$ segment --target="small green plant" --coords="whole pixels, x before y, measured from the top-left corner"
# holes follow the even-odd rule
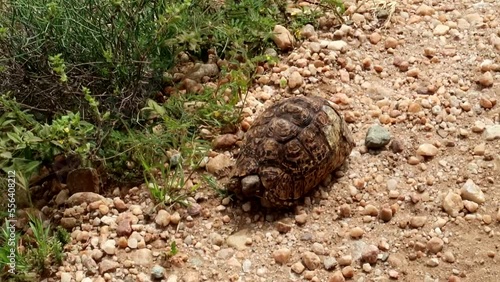
[[[33,268],[33,269],[43,273],[50,272],[53,264],[55,263],[60,264],[63,258],[63,243],[59,239],[59,238],[52,233],[50,225],[46,226],[40,218],[29,215],[30,221],[29,226],[33,234],[34,241],[32,242],[33,246],[27,249],[26,258]]]
[[[286,88],[288,82],[287,81],[285,78],[281,78],[280,81],[280,88],[282,88],[282,89]]]
[[[187,189],[186,184],[191,175],[185,176],[180,155],[175,155],[170,157],[170,161],[166,163],[160,162],[154,162],[154,158],[148,158],[144,156],[140,156],[140,162],[144,171],[144,178],[152,197],[158,205],[168,205],[176,203],[179,203],[185,206],[189,203],[185,200],[189,194],[197,190],[200,184],[193,185]],[[158,164],[153,166],[148,160]]]
[[[18,248],[21,236],[21,233],[16,231],[12,223],[4,222],[0,230],[0,279],[10,279],[16,281],[27,281],[27,274],[30,269],[30,267],[24,255],[19,252]]]
[[[70,242],[71,242],[71,236],[69,232],[67,230],[60,226],[57,226],[56,231],[56,237],[57,239],[63,246]]]
[[[170,249],[169,254],[170,257],[174,256],[178,253],[178,249],[175,241],[172,241],[170,245]]]
[[[49,62],[50,66],[55,73],[60,77],[59,80],[64,83],[67,82],[68,78],[66,74],[66,66],[62,57],[61,59],[62,54],[58,54],[54,56],[49,56]]]
[[[55,270],[54,266],[60,264],[64,258],[63,247],[70,239],[68,232],[60,227],[53,232],[50,225],[46,225],[41,219],[35,216],[29,215],[29,227],[31,231],[30,235],[26,234],[22,236],[20,232],[15,230],[12,226],[5,223],[0,231],[0,270],[7,270],[6,272],[0,271],[0,278],[13,279],[13,281],[37,281],[37,274],[48,274]],[[10,267],[14,265],[12,262],[15,262],[15,270],[9,271]]]
[[[206,185],[213,190],[220,196],[218,197],[224,198],[228,196],[230,194],[229,193],[226,189],[221,187],[215,178],[211,175],[203,174],[202,177],[203,180]]]

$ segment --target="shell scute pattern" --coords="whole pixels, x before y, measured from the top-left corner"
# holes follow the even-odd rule
[[[239,197],[253,196],[261,199],[262,205],[269,207],[291,206],[315,187],[330,173],[341,165],[345,160],[354,146],[353,140],[348,128],[343,119],[325,98],[313,97],[294,97],[277,102],[262,113],[255,121],[253,125],[246,134],[245,139],[236,163],[228,189],[232,191]],[[252,181],[260,181],[250,186],[261,187],[252,191],[241,187],[241,179],[251,176]],[[245,189],[245,196],[240,192]]]

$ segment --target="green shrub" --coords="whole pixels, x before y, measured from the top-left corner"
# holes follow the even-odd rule
[[[176,63],[177,53],[186,52],[195,57],[206,59],[210,47],[219,57],[254,56],[271,44],[269,40],[273,26],[285,18],[280,11],[284,4],[280,1],[252,0],[227,0],[220,8],[210,4],[218,1],[193,0],[189,1],[173,0],[148,1],[144,0],[91,0],[82,2],[77,0],[10,0],[0,11],[0,45],[4,55],[0,57],[0,63],[7,67],[3,87],[14,91],[16,97],[22,95],[24,103],[45,110],[62,109],[82,113],[81,86],[88,87],[105,108],[115,114],[136,112],[151,93],[159,90],[163,73]],[[45,100],[41,101],[39,93],[43,93]],[[24,87],[28,79],[31,87]]]
[[[92,134],[95,130],[93,125],[85,121],[81,120],[79,113],[74,114],[70,112],[53,120],[51,124],[43,124],[35,120],[32,114],[27,111],[21,111],[17,102],[6,95],[0,96],[0,102],[7,111],[0,117],[0,152],[0,169],[4,171],[11,170],[18,170],[28,175],[36,169],[43,161],[51,162],[56,155],[61,154],[78,154],[82,156],[87,156],[90,151],[95,145]]]

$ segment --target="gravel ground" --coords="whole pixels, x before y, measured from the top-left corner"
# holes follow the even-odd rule
[[[453,0],[437,1],[406,0],[398,3],[385,29],[383,16],[393,6],[363,6],[351,16],[352,24],[329,29],[330,18],[320,19],[320,29],[306,26],[301,33],[305,40],[273,67],[262,67],[255,87],[248,96],[242,128],[247,129],[257,114],[276,100],[294,95],[321,95],[336,103],[348,122],[357,144],[346,165],[292,211],[280,212],[263,211],[254,203],[222,199],[208,188],[199,189],[190,207],[154,212],[146,189],[133,187],[125,197],[105,197],[87,194],[75,194],[68,200],[72,207],[65,210],[60,224],[74,228],[64,264],[57,273],[57,280],[64,281],[252,281],[464,281],[500,281],[500,85],[500,2],[492,0],[478,2]],[[217,150],[206,163],[207,171],[223,176],[234,159],[232,151]],[[238,142],[242,134],[216,138],[217,147],[224,147]],[[178,252],[175,256],[168,256],[171,243],[175,240]]]

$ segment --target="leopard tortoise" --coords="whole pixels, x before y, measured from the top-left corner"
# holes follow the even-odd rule
[[[284,207],[293,206],[301,198],[325,179],[328,175],[341,166],[350,153],[355,144],[348,127],[341,115],[334,109],[328,100],[318,97],[305,97],[301,96],[281,100],[264,111],[255,121],[247,132],[234,168],[230,175],[227,189],[235,194],[240,199],[255,197],[260,198],[262,207]]]

